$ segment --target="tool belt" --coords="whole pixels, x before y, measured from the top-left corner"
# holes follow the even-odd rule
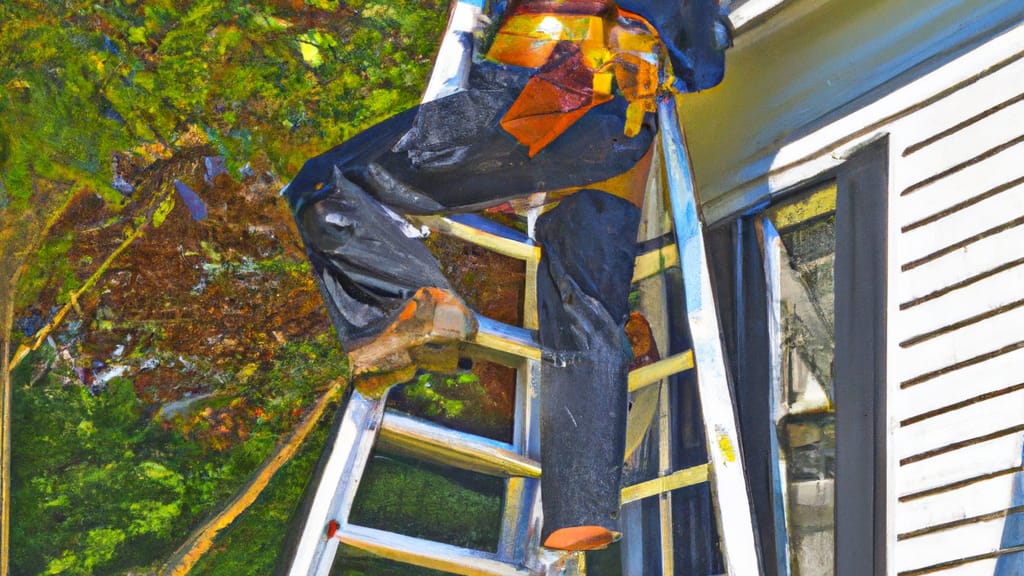
[[[499,28],[486,54],[488,59],[499,63],[535,69],[536,73],[528,82],[501,121],[501,127],[529,149],[529,156],[534,156],[592,108],[620,96],[629,101],[623,131],[630,138],[639,132],[645,114],[656,110],[657,96],[672,85],[671,74],[667,74],[663,46],[655,28],[640,16],[621,10],[606,2],[591,2],[558,11],[558,2],[533,2],[507,16]]]

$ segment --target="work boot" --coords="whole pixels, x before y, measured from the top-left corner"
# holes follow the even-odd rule
[[[378,398],[383,396],[393,385],[407,381],[414,377],[418,369],[446,372],[454,372],[458,364],[459,342],[474,337],[478,327],[472,311],[456,296],[447,290],[431,287],[425,287],[418,290],[397,314],[391,324],[376,338],[349,351],[349,363],[356,389],[365,396]]]
[[[544,547],[552,549],[571,551],[581,551],[602,550],[612,543],[617,541],[621,538],[621,534],[600,526],[589,525],[587,526],[578,526],[559,529],[550,534],[544,543]]]

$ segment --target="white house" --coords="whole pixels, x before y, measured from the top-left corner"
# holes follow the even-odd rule
[[[681,99],[681,111],[716,266],[725,333],[730,337],[745,452],[766,575],[1024,575],[1024,471],[1021,456],[1024,433],[1024,0],[748,0],[732,6],[736,35],[722,86]]]

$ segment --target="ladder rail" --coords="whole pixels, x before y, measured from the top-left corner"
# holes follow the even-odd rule
[[[536,478],[510,478],[506,483],[502,520],[499,536],[498,553],[506,561],[535,568],[543,563],[533,552],[539,544],[539,535],[542,519],[540,500],[540,480]],[[535,461],[540,462],[540,433],[539,412],[540,390],[540,359],[524,358],[517,371],[515,412],[513,416],[513,444],[519,452]],[[525,325],[531,325],[529,305],[527,304]]]
[[[327,529],[331,522],[338,522],[337,528],[342,528],[347,524],[356,493],[376,439],[385,406],[385,398],[370,399],[353,388],[329,456],[300,536],[299,545],[292,559],[289,576],[328,576],[339,544],[336,539],[327,537]]]
[[[585,555],[548,552],[539,545],[541,518],[539,479],[539,374],[543,353],[537,341],[535,278],[541,251],[529,236],[480,218],[456,217],[417,217],[413,221],[527,263],[525,327],[509,326],[481,317],[479,335],[469,344],[519,368],[513,443],[503,445],[384,412],[385,399],[370,399],[353,390],[304,527],[290,574],[328,576],[340,542],[393,560],[461,574],[556,575],[585,575]],[[710,463],[674,472],[670,461],[662,462],[661,478],[624,488],[624,501],[661,496],[661,534],[671,533],[670,491],[711,479],[728,573],[746,576],[759,574],[745,476],[739,455],[735,420],[725,371],[722,347],[689,162],[673,100],[658,103],[661,139],[677,241],[639,256],[633,279],[634,283],[681,265],[694,350],[669,357],[630,374],[630,391],[658,383],[661,387],[659,430],[662,445],[669,441],[666,399],[670,375],[696,367],[708,441]],[[420,452],[429,459],[465,468],[467,458],[485,461],[476,471],[507,476],[505,504],[497,552],[481,552],[347,523],[362,474],[377,440]],[[422,101],[426,102],[464,89],[473,49],[465,37],[477,27],[486,0],[459,0],[454,2],[432,75]],[[671,571],[671,550],[663,550],[665,557]],[[327,533],[331,521],[338,522],[330,538]]]
[[[670,198],[681,263],[687,315],[691,331],[698,386],[712,471],[712,486],[722,541],[723,556],[729,574],[743,576],[761,575],[754,536],[754,530],[744,467],[741,459],[737,425],[725,364],[722,341],[714,294],[711,287],[709,269],[691,168],[674,99],[662,99],[658,105],[659,125],[670,193]]]

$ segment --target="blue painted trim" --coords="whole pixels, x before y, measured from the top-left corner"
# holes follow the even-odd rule
[[[1007,515],[1000,545],[1001,550],[1018,547],[1024,543],[1024,512],[1018,512]],[[1018,576],[1024,573],[1024,552],[1000,556],[997,561],[993,576]],[[1018,472],[1014,476],[1010,507],[1017,507],[1024,506],[1024,473]]]
[[[769,439],[771,468],[769,472],[772,486],[772,497],[773,519],[775,527],[775,557],[779,576],[789,576],[791,566],[788,536],[788,523],[785,494],[786,487],[783,482],[783,475],[779,433],[775,419],[775,409],[779,402],[777,385],[782,382],[769,381],[768,408],[772,425]],[[780,241],[778,232],[767,217],[762,217],[764,265],[766,274],[767,311],[770,315],[774,315],[776,309],[775,300],[781,298],[781,286],[775,286],[772,280],[781,264],[779,259],[769,256],[771,247]],[[778,333],[769,335],[769,344],[781,348],[782,340],[781,329],[781,318],[775,318],[774,322],[769,321],[769,329]],[[772,374],[781,373],[781,350],[769,351],[769,356],[772,360]]]
[[[763,202],[756,204],[745,211],[741,213],[739,217],[748,217],[758,215],[766,209],[771,203],[770,199]]]

